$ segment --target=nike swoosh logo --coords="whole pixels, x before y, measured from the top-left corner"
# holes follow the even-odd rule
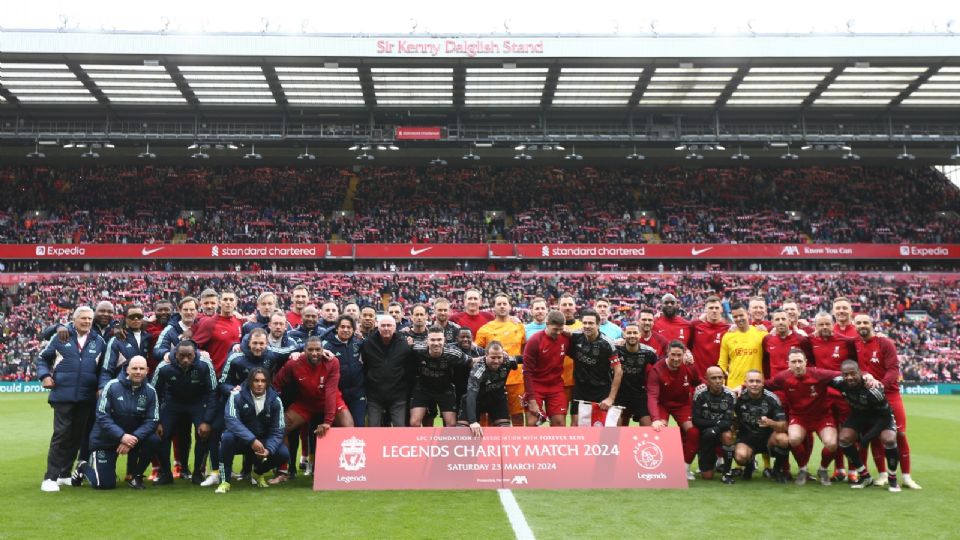
[[[693,256],[697,256],[708,251],[713,249],[713,247],[709,247],[701,249],[691,248],[691,255]]]
[[[432,247],[429,247],[420,249],[412,248],[410,250],[410,255],[412,256],[416,256],[429,250],[433,248]]]
[[[162,247],[158,248],[149,249],[145,248],[142,248],[141,253],[142,256],[148,256],[154,253],[161,251],[165,247]]]

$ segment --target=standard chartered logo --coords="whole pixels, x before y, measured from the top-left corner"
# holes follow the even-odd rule
[[[545,245],[541,247],[541,256],[545,257],[549,257],[550,255],[550,251],[549,246]]]
[[[218,245],[213,245],[211,248],[211,256],[214,257],[219,257],[219,249]]]

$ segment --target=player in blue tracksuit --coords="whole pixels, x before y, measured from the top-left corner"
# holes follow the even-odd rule
[[[115,379],[108,381],[101,392],[96,411],[96,420],[89,441],[91,453],[84,469],[86,478],[94,489],[114,489],[117,483],[116,464],[119,455],[127,455],[129,472],[133,475],[128,484],[133,489],[143,489],[143,474],[160,443],[156,430],[159,419],[159,407],[156,391],[146,380],[149,368],[145,357],[135,355],[126,364],[125,370]]]
[[[237,391],[231,393],[224,408],[225,427],[221,440],[220,484],[215,493],[226,493],[230,488],[232,463],[235,455],[240,454],[253,463],[252,477],[258,487],[269,487],[262,475],[273,468],[289,462],[289,453],[283,442],[285,427],[284,411],[280,397],[271,387],[268,371],[260,366],[251,370],[246,380]]]
[[[53,431],[47,457],[47,468],[41,490],[49,492],[59,491],[59,486],[70,482],[72,464],[80,451],[81,461],[88,454],[87,439],[94,412],[98,379],[106,346],[105,341],[92,331],[94,311],[86,305],[76,308],[73,317],[73,323],[67,331],[66,340],[58,336],[52,338],[39,356],[37,363],[37,377],[43,387],[50,390],[48,401],[53,410]]]
[[[170,442],[175,427],[183,420],[189,420],[196,429],[196,444],[194,452],[195,463],[192,480],[198,484],[204,480],[199,469],[202,464],[209,444],[209,437],[218,402],[216,372],[210,360],[199,355],[196,344],[191,340],[181,340],[175,350],[174,361],[165,361],[158,366],[154,374],[153,384],[160,399],[160,434],[163,440],[158,454],[161,472],[154,484],[165,484],[174,482],[170,467]]]
[[[253,333],[259,330],[265,337],[265,350],[263,354],[263,361],[257,363],[267,368],[271,376],[275,375],[294,352],[302,351],[302,346],[290,335],[292,331],[288,331],[289,326],[284,313],[277,309],[270,317],[266,327],[253,329],[250,333],[244,335],[239,346],[234,348],[248,356],[250,355],[250,340]],[[238,385],[245,379],[245,375],[234,384]],[[226,372],[226,367],[221,375]]]
[[[322,339],[322,347],[336,355],[340,363],[340,378],[339,389],[353,419],[355,427],[363,427],[365,423],[367,404],[365,389],[365,379],[360,354],[361,340],[355,336],[355,327],[356,323],[350,315],[341,315],[337,320],[336,326]]]
[[[154,360],[160,362],[167,360],[173,361],[170,351],[174,349],[184,335],[190,336],[198,315],[199,302],[194,297],[185,297],[179,302],[178,307],[179,318],[170,322],[161,332],[152,351]]]
[[[108,340],[104,365],[99,377],[98,388],[102,389],[110,380],[117,378],[124,369],[124,365],[133,357],[140,356],[146,359],[150,354],[150,335],[143,329],[144,315],[144,308],[138,304],[130,304],[125,309],[124,315],[125,325],[122,332],[119,332]]]

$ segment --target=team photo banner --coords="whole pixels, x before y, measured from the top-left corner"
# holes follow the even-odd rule
[[[532,259],[541,260],[562,259],[611,261],[645,259],[665,260],[680,259],[722,260],[729,259],[873,259],[928,260],[960,259],[960,245],[955,244],[415,244],[318,244],[0,244],[0,259],[243,259],[252,260],[315,259],[376,259],[397,260],[420,259]]]
[[[521,489],[598,489],[687,488],[686,469],[683,459],[679,429],[675,427],[656,432],[651,428],[595,427],[543,428],[514,427],[510,428],[484,428],[483,438],[473,437],[468,428],[335,428],[317,442],[314,475],[314,490]]]

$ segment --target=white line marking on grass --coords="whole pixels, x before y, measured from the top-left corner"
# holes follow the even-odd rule
[[[517,540],[536,540],[526,520],[524,515],[515,498],[511,490],[507,489],[497,489],[501,503],[508,517]]]

